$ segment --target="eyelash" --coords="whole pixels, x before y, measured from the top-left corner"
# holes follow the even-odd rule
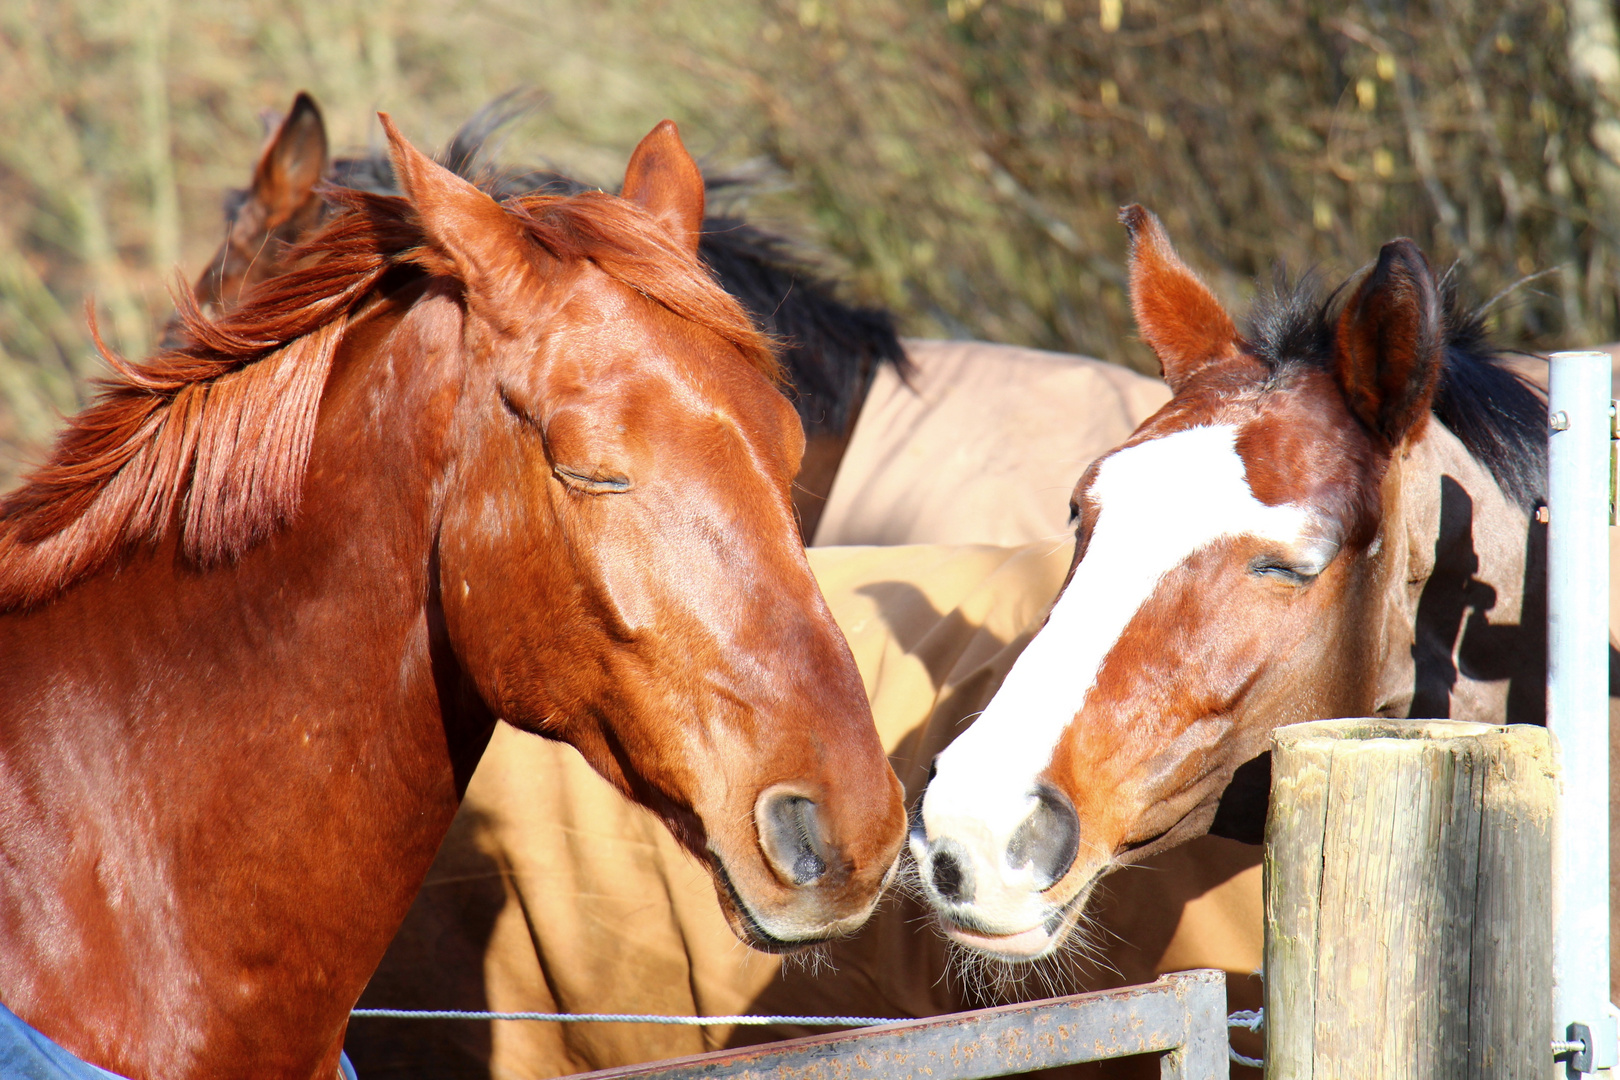
[[[553,468],[553,475],[568,488],[584,494],[596,495],[619,494],[627,491],[632,487],[628,478],[619,476],[595,476],[583,474],[556,464]]]
[[[1295,567],[1267,559],[1260,558],[1250,562],[1250,572],[1258,576],[1271,577],[1293,585],[1307,585],[1314,581],[1319,574],[1306,573]]]

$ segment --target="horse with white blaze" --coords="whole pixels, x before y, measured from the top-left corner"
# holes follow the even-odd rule
[[[1155,216],[1134,205],[1121,213],[1131,237],[1130,294],[1141,333],[1158,355],[1174,397],[1121,447],[1091,464],[1073,491],[1076,549],[1069,579],[1040,630],[983,714],[938,758],[910,839],[925,893],[953,941],[1006,960],[1031,960],[1053,953],[1079,921],[1097,882],[1109,871],[1208,832],[1246,789],[1263,808],[1263,768],[1238,770],[1261,755],[1275,726],[1333,716],[1440,716],[1494,722],[1543,722],[1545,665],[1544,528],[1531,519],[1545,488],[1545,405],[1487,344],[1479,318],[1464,314],[1411,240],[1391,241],[1361,279],[1321,297],[1308,282],[1261,305],[1243,334],[1206,286],[1179,260]]]

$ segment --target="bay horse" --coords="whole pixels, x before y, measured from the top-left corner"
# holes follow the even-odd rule
[[[1545,487],[1545,403],[1489,346],[1479,318],[1465,314],[1410,239],[1385,244],[1374,267],[1324,297],[1308,282],[1259,305],[1244,333],[1179,256],[1154,215],[1135,205],[1121,212],[1130,238],[1130,295],[1140,331],[1159,358],[1173,398],[1124,443],[1085,470],[1071,496],[1076,543],[1068,580],[1040,630],[981,716],[938,757],[910,838],[923,890],[950,939],[988,956],[1021,962],[1052,954],[1079,923],[1098,881],[1111,870],[1233,823],[1225,820],[1246,788],[1263,813],[1267,737],[1277,725],[1336,716],[1448,717],[1494,723],[1545,722],[1545,528],[1532,519]]]
[[[858,928],[892,873],[905,831],[900,789],[877,737],[858,671],[806,565],[788,495],[804,440],[767,342],[697,261],[703,179],[667,120],[635,148],[619,197],[593,193],[496,200],[414,150],[383,117],[402,197],[338,192],[341,211],[271,280],[216,322],[186,305],[186,344],[135,364],[107,354],[114,374],[37,470],[0,505],[0,1004],[74,1056],[133,1078],[334,1077],[350,1011],[415,894],[497,720],[570,744],[625,796],[651,809],[707,868],[734,933],[763,950],[793,950]]]
[[[704,218],[699,248],[703,262],[717,279],[778,342],[788,381],[783,385],[800,416],[808,440],[792,494],[805,541],[811,543],[863,402],[878,370],[891,366],[904,379],[911,369],[888,311],[840,301],[833,286],[793,253],[785,239],[730,216],[710,216]],[[226,194],[224,239],[191,289],[202,309],[216,315],[230,309],[247,290],[283,271],[287,252],[318,228],[333,208],[319,190],[323,182],[381,194],[399,194],[389,158],[381,154],[333,158],[322,114],[314,98],[302,91],[268,136],[247,187]],[[491,101],[460,127],[436,159],[447,168],[501,198],[533,192],[578,194],[588,186],[553,170],[516,168],[485,162],[485,146],[495,132],[534,107],[534,98],[514,92]],[[179,344],[181,327],[177,317],[166,327],[165,342]],[[709,187],[733,185],[734,180],[709,178]]]

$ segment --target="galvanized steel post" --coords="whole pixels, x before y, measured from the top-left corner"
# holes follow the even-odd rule
[[[1588,1071],[1609,1070],[1620,1056],[1613,1010],[1609,1002],[1609,804],[1607,604],[1609,589],[1607,529],[1609,520],[1611,360],[1604,352],[1554,353],[1549,375],[1548,590],[1548,723],[1561,749],[1564,786],[1554,853],[1554,933],[1555,1039],[1575,1039],[1589,1031],[1592,1042]]]

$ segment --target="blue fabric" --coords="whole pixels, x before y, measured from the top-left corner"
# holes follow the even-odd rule
[[[38,1032],[0,1003],[0,1076],[8,1080],[126,1080],[118,1075],[82,1061]]]
[[[128,1080],[122,1076],[84,1062],[38,1032],[0,1003],[0,1077],[4,1080]],[[340,1053],[339,1069],[342,1080],[357,1080],[357,1075],[346,1053]]]

